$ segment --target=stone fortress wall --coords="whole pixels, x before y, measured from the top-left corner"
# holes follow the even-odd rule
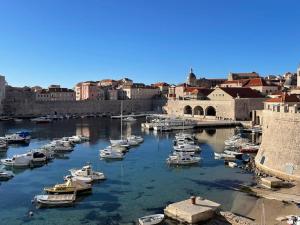
[[[4,111],[5,115],[20,116],[34,116],[43,115],[66,114],[76,114],[99,113],[105,113],[115,115],[120,114],[121,106],[121,100],[89,100],[85,101],[68,101],[46,102],[33,101],[15,102],[10,102],[5,105]],[[123,100],[123,110],[124,114],[128,113],[137,112],[145,112],[154,111],[161,112],[163,101],[147,99],[141,99],[139,100]]]
[[[275,105],[271,110],[263,110],[262,117],[262,128],[263,126],[262,142],[258,153],[255,159],[255,161],[257,168],[271,175],[273,175],[283,179],[292,180],[300,180],[300,118],[299,107],[295,106]]]

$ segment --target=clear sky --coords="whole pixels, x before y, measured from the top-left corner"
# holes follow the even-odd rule
[[[46,87],[50,84],[60,84],[67,87],[72,87],[80,81],[128,77],[137,82],[153,83],[159,81],[165,81],[171,83],[177,83],[185,80],[190,67],[193,67],[197,76],[216,78],[226,77],[229,72],[245,72],[256,71],[263,75],[270,74],[281,74],[287,71],[295,71],[300,62],[300,0],[294,0],[108,0],[0,0],[0,74],[5,75],[9,84],[16,86],[27,86],[39,85]]]

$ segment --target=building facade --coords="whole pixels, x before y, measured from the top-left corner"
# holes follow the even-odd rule
[[[75,101],[76,99],[75,91],[71,89],[65,88],[61,88],[60,85],[51,85],[48,89],[44,89],[35,91],[36,102],[37,101]]]

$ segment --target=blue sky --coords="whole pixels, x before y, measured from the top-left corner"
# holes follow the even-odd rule
[[[0,0],[0,74],[5,75],[9,84],[16,86],[27,86],[40,85],[46,87],[50,84],[60,84],[67,87],[73,87],[78,81],[128,77],[137,82],[151,83],[161,81],[176,83],[184,81],[191,66],[197,75],[214,78],[221,77],[226,77],[229,72],[239,72],[256,71],[262,74],[279,74],[289,71],[295,71],[300,62],[300,15],[299,11],[300,1],[295,0],[181,0],[47,0]]]

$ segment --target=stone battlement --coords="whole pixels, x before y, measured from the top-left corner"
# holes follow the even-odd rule
[[[293,114],[298,113],[300,114],[300,104],[291,105],[285,104],[277,104],[275,105],[267,105],[265,108],[266,111],[269,111],[279,113],[289,113]]]

